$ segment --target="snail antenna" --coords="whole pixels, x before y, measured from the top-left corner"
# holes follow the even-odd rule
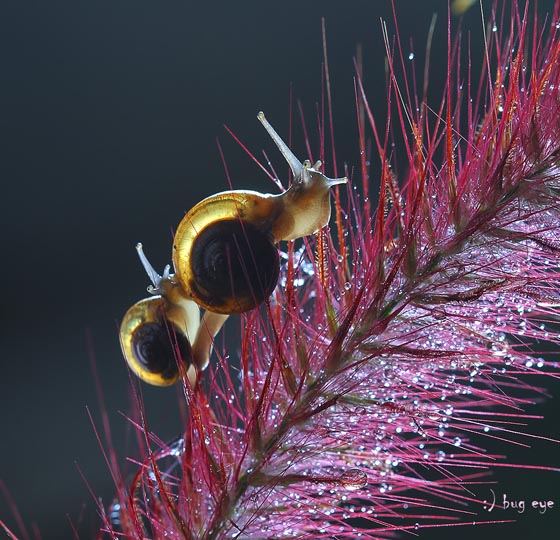
[[[288,163],[293,173],[295,178],[299,178],[302,175],[303,165],[284,142],[267,120],[263,112],[261,110],[257,116],[259,120],[275,143],[282,154]]]
[[[164,269],[163,276],[158,273],[153,267],[147,258],[144,252],[142,243],[137,243],[136,247],[137,253],[144,268],[149,278],[152,283],[152,285],[148,287],[148,292],[151,294],[159,294],[161,289],[162,281],[168,280],[170,276],[170,265],[166,265]]]

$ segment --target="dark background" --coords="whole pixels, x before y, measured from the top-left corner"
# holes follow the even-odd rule
[[[0,158],[2,238],[0,248],[2,295],[0,361],[1,397],[0,474],[29,529],[36,525],[45,539],[72,538],[66,515],[81,528],[83,538],[91,538],[97,524],[95,503],[75,465],[82,469],[94,493],[108,504],[114,489],[86,411],[87,404],[100,428],[100,409],[87,353],[93,351],[120,462],[134,451],[126,421],[118,412],[130,410],[129,381],[118,343],[117,324],[129,305],[143,297],[147,281],[133,248],[140,239],[157,270],[170,261],[171,231],[189,208],[205,196],[228,187],[215,139],[222,141],[234,187],[274,191],[274,186],[222,129],[225,122],[256,154],[265,147],[280,172],[286,169],[255,115],[262,108],[282,136],[288,132],[290,84],[305,109],[308,123],[313,126],[316,102],[321,100],[321,16],[326,18],[339,164],[358,164],[352,61],[358,42],[364,46],[366,86],[373,109],[384,110],[384,51],[379,18],[388,19],[391,35],[394,29],[389,0],[351,0],[343,2],[207,2],[127,0],[3,1],[0,11]],[[557,507],[542,518],[527,510],[515,524],[452,530],[456,538],[489,538],[502,533],[511,538],[546,537],[560,525],[560,492],[557,473],[509,471],[498,473],[496,490],[518,498],[555,500]],[[432,13],[438,13],[431,77],[434,105],[438,105],[446,63],[446,1],[397,0],[398,19],[405,52],[412,36],[419,70]],[[179,433],[180,423],[175,390],[144,388],[150,426],[166,441]],[[557,444],[536,442],[531,449],[495,446],[511,456],[510,462],[560,465]],[[558,437],[558,402],[549,402],[530,411],[547,417],[546,422],[535,422],[528,430]],[[472,31],[472,53],[478,59],[482,53],[480,13],[475,6],[465,17],[464,27]],[[13,513],[2,499],[0,517],[15,529]],[[421,538],[449,538],[449,529],[422,532]],[[293,148],[300,157],[305,150],[297,136]],[[541,14],[550,9],[551,1],[538,3]],[[491,519],[512,519],[516,515],[501,513]],[[302,133],[298,121],[293,132]]]

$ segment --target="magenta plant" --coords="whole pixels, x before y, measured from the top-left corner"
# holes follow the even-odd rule
[[[450,43],[446,92],[439,108],[433,109],[408,86],[400,46],[387,38],[388,70],[387,121],[378,126],[359,77],[356,86],[361,167],[346,172],[352,182],[337,195],[331,228],[299,244],[285,244],[279,284],[266,305],[241,316],[239,358],[225,357],[218,348],[194,390],[183,373],[182,384],[188,413],[184,435],[172,444],[164,444],[148,431],[141,417],[137,426],[145,441],[144,456],[133,479],[126,484],[115,469],[118,499],[103,516],[102,538],[209,540],[231,538],[381,538],[447,520],[458,502],[480,503],[466,487],[486,473],[500,457],[483,452],[486,435],[511,438],[536,390],[523,377],[558,370],[556,361],[546,361],[539,349],[544,342],[560,346],[556,322],[560,309],[560,4],[557,0],[552,16],[540,28],[529,14],[514,6],[510,17],[494,13],[510,31],[488,33],[487,57],[480,76],[459,68],[459,43]],[[398,158],[408,160],[407,173],[395,174],[397,159],[392,142],[403,139]],[[366,140],[372,137],[379,158],[370,169]],[[374,205],[371,179],[380,179],[379,197]]]

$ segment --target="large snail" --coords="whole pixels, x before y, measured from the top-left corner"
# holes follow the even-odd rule
[[[152,296],[133,305],[124,316],[120,330],[120,336],[123,353],[132,371],[145,382],[160,386],[172,385],[179,377],[179,362],[184,363],[191,385],[195,383],[198,371],[205,369],[208,363],[214,338],[229,315],[244,312],[257,307],[271,295],[277,283],[279,272],[279,259],[276,243],[281,240],[291,240],[314,233],[327,224],[330,217],[330,187],[347,182],[347,178],[329,179],[320,172],[321,162],[299,161],[268,122],[260,111],[258,117],[292,169],[294,180],[287,192],[275,195],[243,190],[221,192],[205,199],[192,208],[181,221],[175,235],[172,256],[175,274],[171,274],[169,265],[160,276],[145,257],[140,243],[137,247],[139,257],[152,283],[148,290]],[[200,322],[199,306],[207,310]]]

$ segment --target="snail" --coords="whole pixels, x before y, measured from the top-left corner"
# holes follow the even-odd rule
[[[190,383],[195,384],[198,372],[207,368],[214,338],[230,314],[246,312],[260,305],[269,298],[277,284],[280,264],[276,244],[283,240],[292,240],[314,233],[327,224],[330,217],[330,188],[347,182],[346,178],[331,179],[319,172],[322,162],[299,161],[268,122],[260,111],[258,117],[288,163],[295,178],[287,191],[276,195],[247,190],[235,190],[218,193],[201,201],[186,214],[178,226],[173,243],[172,258],[175,274],[171,274],[169,264],[159,276],[144,255],[141,243],[137,247],[138,255],[152,283],[148,290],[152,296],[133,305],[126,313],[121,324],[120,336],[123,353],[132,371],[145,382],[161,386],[173,384],[179,377],[178,361],[184,362]],[[206,310],[200,321],[200,307]]]

